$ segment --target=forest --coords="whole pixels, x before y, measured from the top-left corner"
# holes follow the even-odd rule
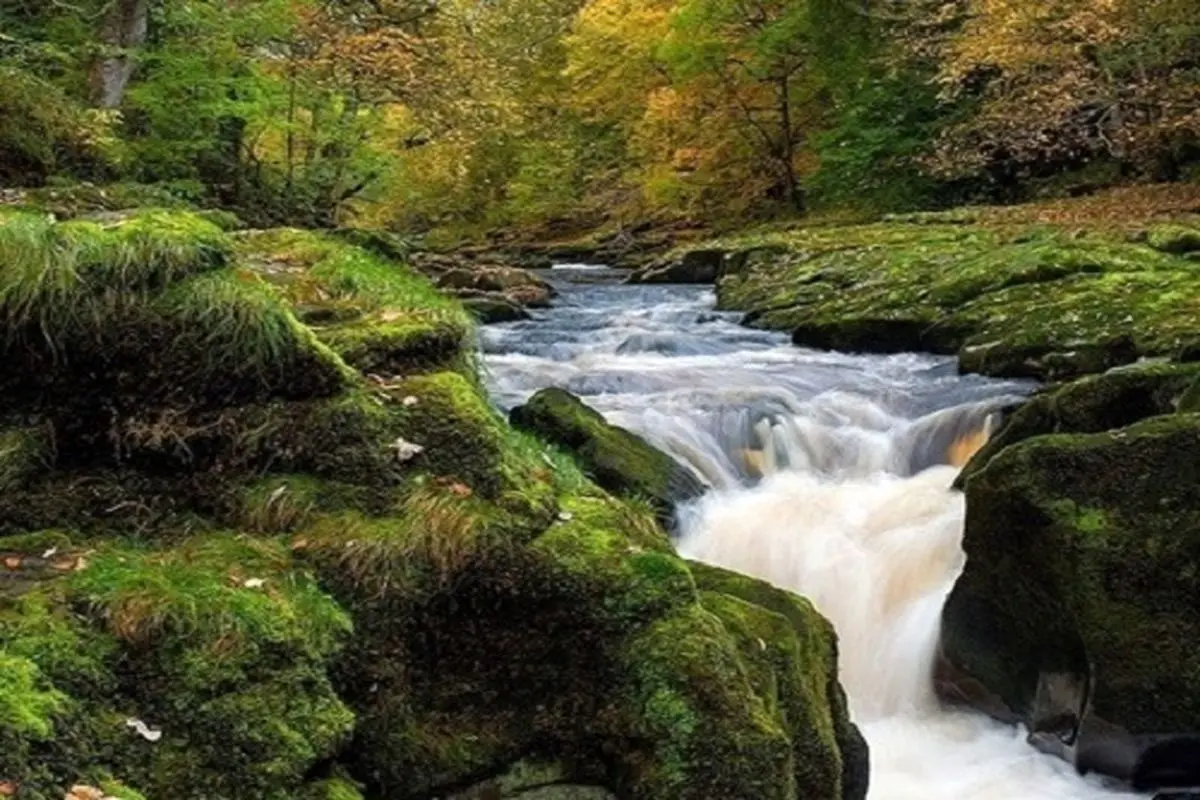
[[[235,209],[255,223],[345,224],[469,236],[503,228],[535,231],[685,221],[721,226],[808,213],[879,213],[1070,196],[1127,184],[1195,180],[1200,173],[1200,7],[1195,0],[913,0],[24,0],[0,3],[0,184],[23,187],[77,182],[155,184],[190,201]]]

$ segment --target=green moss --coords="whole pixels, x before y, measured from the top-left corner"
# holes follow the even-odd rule
[[[18,489],[37,473],[47,467],[52,459],[45,429],[6,429],[0,428],[0,494]]]
[[[47,739],[53,734],[53,715],[63,708],[65,699],[61,694],[44,688],[40,671],[32,661],[0,650],[0,725],[4,738],[10,739],[9,746],[15,748],[21,739],[28,738],[36,740]]]
[[[1200,664],[1189,645],[1200,632],[1190,601],[1200,582],[1200,469],[1194,456],[1200,446],[1200,414],[1175,414],[1151,418],[1119,430],[1094,434],[1060,434],[1032,437],[1006,448],[967,480],[966,568],[946,606],[942,647],[953,662],[1002,697],[1008,707],[1030,722],[1063,710],[1040,706],[1039,676],[1054,671],[1078,677],[1093,675],[1095,713],[1134,732],[1191,729],[1200,718],[1189,687],[1200,675]]]
[[[429,375],[410,377],[392,386],[388,392],[400,402],[405,438],[425,448],[421,463],[437,475],[453,477],[465,482],[486,496],[495,496],[504,486],[498,470],[505,450],[506,436],[502,419],[491,408],[471,381],[456,372],[442,372]]]
[[[164,737],[152,747],[139,747],[122,757],[120,772],[155,796],[255,798],[285,798],[302,783],[309,768],[338,751],[353,726],[354,716],[334,693],[327,675],[328,664],[351,627],[346,613],[291,564],[290,550],[278,544],[230,536],[208,536],[170,551],[156,552],[130,547],[106,547],[96,554],[88,567],[71,578],[71,596],[120,641],[124,658],[137,655],[135,670],[122,673],[120,691],[146,722],[162,729]]]
[[[360,785],[344,777],[336,777],[316,782],[305,788],[301,796],[302,800],[364,800]]]
[[[409,494],[391,516],[370,518],[356,513],[320,516],[301,533],[307,549],[322,567],[322,573],[330,584],[349,588],[350,593],[382,597],[394,593],[407,596],[452,578],[481,555],[488,541],[504,526],[489,506],[476,498],[464,498],[447,488],[426,485]]]
[[[386,376],[402,375],[440,366],[451,366],[462,357],[468,345],[468,329],[464,326],[406,321],[389,321],[389,314],[385,313],[348,323],[318,330],[318,336],[349,364],[364,373]]]
[[[0,227],[0,237],[8,231],[14,258],[0,274],[0,349],[16,368],[0,377],[0,395],[11,397],[18,407],[50,407],[73,418],[100,404],[137,396],[142,406],[160,399],[191,405],[199,400],[234,402],[262,396],[309,397],[331,395],[352,378],[353,372],[298,321],[270,287],[254,275],[219,269],[229,252],[223,235],[210,225],[186,216],[135,216],[111,231],[89,223],[70,223],[27,230],[12,223]]]
[[[629,796],[640,798],[793,798],[798,796],[791,748],[787,734],[752,689],[746,669],[720,620],[695,604],[657,622],[630,641],[626,653],[629,682],[627,703],[636,711],[632,733],[646,744],[635,783],[627,789]],[[835,784],[807,787],[806,797],[840,797]]]
[[[654,503],[664,521],[669,521],[675,503],[697,496],[703,491],[700,482],[679,464],[632,433],[607,423],[601,415],[567,392],[557,389],[546,389],[537,393],[524,405],[512,410],[511,417],[513,425],[538,435],[575,453],[584,469],[600,486],[621,494],[644,497]]]
[[[112,633],[132,644],[153,642],[161,636],[186,638],[193,646],[214,648],[214,653],[288,645],[314,657],[330,654],[351,625],[343,612],[311,582],[291,571],[290,552],[274,543],[235,536],[207,536],[162,553],[135,548],[109,548],[94,555],[88,568],[72,578],[73,591],[101,618]],[[247,581],[264,581],[263,587],[249,588]]]
[[[161,213],[140,215],[112,225],[81,222],[56,224],[51,219],[29,216],[0,220],[0,322],[12,333],[32,325],[49,340],[51,349],[61,350],[65,338],[78,334],[79,330],[105,323],[107,292],[137,292],[160,288],[189,276],[224,267],[231,254],[231,245],[219,229],[191,214]]]
[[[1155,225],[1147,232],[1147,241],[1150,246],[1163,252],[1178,255],[1200,251],[1200,229],[1176,224]]]
[[[874,351],[927,350],[962,354],[964,369],[989,374],[1056,378],[1098,372],[1145,355],[1168,354],[1197,332],[1192,302],[1200,289],[1200,275],[1179,259],[1140,244],[1052,229],[900,224],[793,229],[739,237],[716,244],[727,251],[727,271],[717,287],[721,307],[749,311],[751,323],[762,327],[790,329],[797,344],[825,348]]]
[[[458,330],[468,330],[471,325],[469,317],[457,301],[439,293],[428,280],[409,269],[331,236],[291,228],[251,233],[238,239],[238,249],[243,259],[281,289],[294,306],[301,310],[316,313],[321,309],[347,308],[358,314],[389,311],[411,323],[429,326],[447,325]]]
[[[802,788],[840,784],[843,800],[864,800],[869,781],[869,756],[866,742],[850,718],[846,698],[838,679],[836,633],[809,601],[749,577],[700,563],[689,563],[705,607],[718,615],[735,638],[751,675],[754,690],[772,712],[779,716],[792,742],[797,785]]]
[[[562,519],[538,538],[533,551],[547,560],[546,566],[558,580],[570,583],[613,623],[622,626],[636,625],[639,621],[660,615],[694,598],[695,586],[685,564],[671,552],[668,540],[651,518],[638,518],[620,502],[605,498],[565,498],[562,503]]]

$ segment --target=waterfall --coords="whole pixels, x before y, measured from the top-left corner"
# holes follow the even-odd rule
[[[954,360],[915,354],[860,356],[795,349],[784,335],[742,328],[735,316],[712,311],[712,291],[697,287],[612,285],[591,272],[586,283],[563,283],[556,308],[536,312],[533,320],[486,328],[482,342],[493,398],[508,409],[542,387],[559,386],[579,395],[614,423],[635,431],[694,471],[713,491],[682,511],[680,549],[688,557],[743,572],[806,596],[832,621],[838,632],[841,676],[855,718],[871,745],[871,800],[1091,800],[1132,796],[1075,775],[1074,768],[1025,744],[1025,733],[968,711],[945,710],[932,693],[932,671],[942,605],[963,565],[964,497],[951,488],[959,469],[996,427],[1003,409],[1029,391],[1029,384],[958,375]]]
[[[951,488],[963,459],[984,442],[995,417],[976,404],[942,411],[885,435],[853,424],[830,426],[808,417],[772,424],[768,450],[779,452],[783,460],[756,485],[720,488],[684,510],[681,552],[688,557],[758,577],[807,597],[833,622],[839,637],[841,678],[850,700],[852,714],[872,747],[872,800],[1063,800],[1129,796],[1077,776],[1069,764],[1038,754],[1024,740],[1024,733],[969,712],[942,709],[934,695],[931,681],[942,606],[965,561],[961,545],[965,505],[963,495]],[[862,398],[846,399],[844,420],[868,419]]]

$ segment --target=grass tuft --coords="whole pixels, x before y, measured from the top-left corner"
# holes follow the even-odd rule
[[[367,588],[380,597],[405,589],[422,574],[431,574],[438,581],[445,580],[465,567],[478,552],[481,539],[495,510],[473,496],[465,496],[460,485],[428,484],[417,488],[404,499],[393,516],[370,518],[353,513],[321,517],[302,535],[306,542],[323,559],[330,558],[340,574],[346,574],[357,587]]]
[[[133,547],[119,547],[97,553],[89,567],[73,577],[73,589],[118,638],[134,644],[145,644],[165,636],[205,647],[210,655],[218,657],[251,648],[290,646],[318,659],[334,651],[351,626],[348,616],[308,578],[292,570],[291,553],[279,543],[228,534],[195,539],[164,553]]]
[[[135,216],[112,225],[83,222],[56,223],[46,216],[16,215],[0,219],[0,322],[10,336],[33,327],[53,350],[66,336],[104,323],[119,295],[154,291],[183,278],[225,266],[232,252],[231,243],[219,228],[191,214],[159,212]]]

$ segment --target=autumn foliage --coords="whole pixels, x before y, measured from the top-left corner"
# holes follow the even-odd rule
[[[34,184],[64,176],[197,184],[215,201],[268,221],[332,226],[350,221],[405,229],[475,232],[520,226],[593,225],[661,219],[730,222],[836,207],[875,212],[1068,196],[1134,183],[1194,181],[1200,173],[1200,0],[734,0],[235,0],[131,0],[44,4],[18,0],[0,9],[0,73],[10,87],[36,87],[42,102],[0,98],[0,108],[30,108],[39,132],[0,120],[6,182]],[[130,79],[105,87],[104,110],[95,110],[94,78],[105,69]]]

